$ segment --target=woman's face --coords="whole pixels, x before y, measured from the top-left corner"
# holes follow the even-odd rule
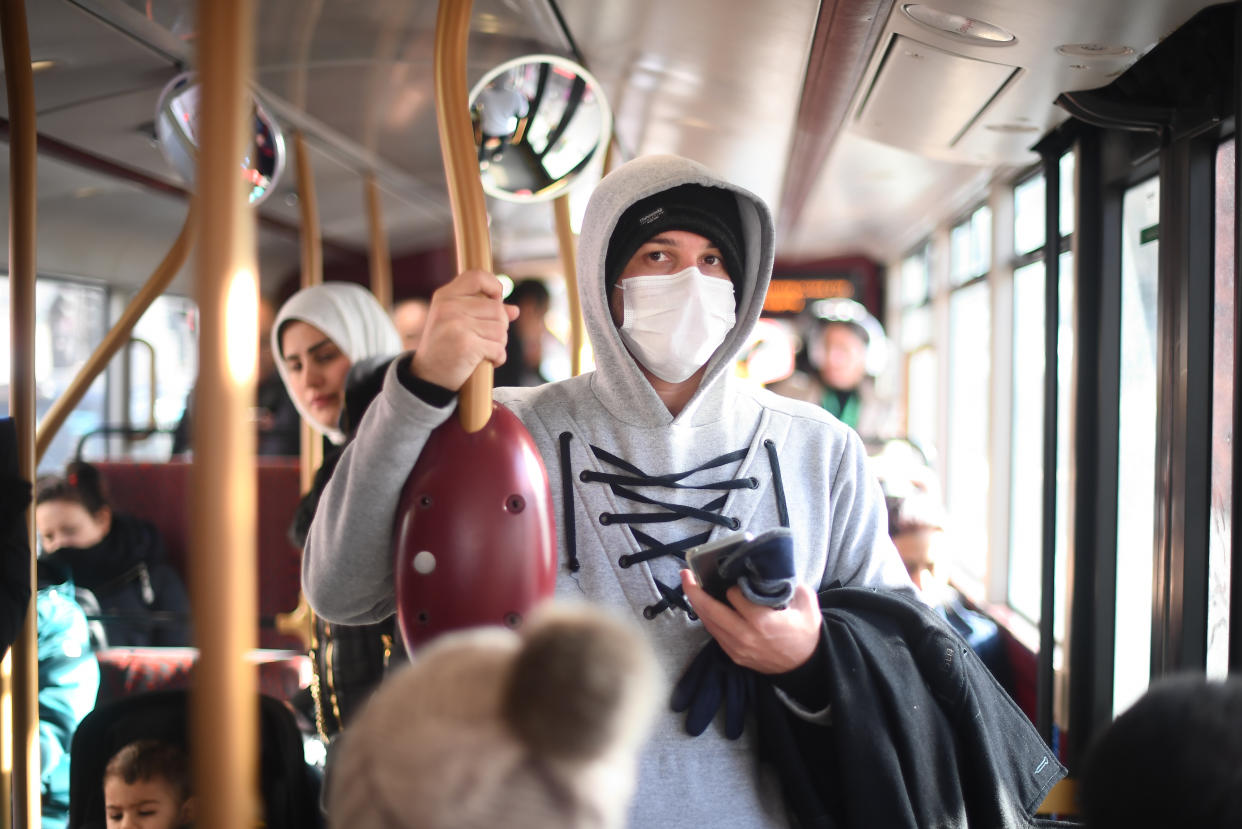
[[[284,363],[291,396],[298,400],[318,426],[324,429],[336,428],[344,401],[345,381],[352,362],[334,341],[317,328],[299,319],[286,323],[281,332],[281,358]]]
[[[35,513],[36,527],[44,553],[51,553],[63,547],[80,548],[89,548],[102,541],[110,529],[111,511],[105,507],[93,515],[79,501],[51,500],[38,503]]]

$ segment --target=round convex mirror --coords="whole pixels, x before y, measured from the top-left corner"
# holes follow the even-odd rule
[[[161,93],[155,119],[156,136],[164,158],[191,187],[195,179],[199,130],[199,108],[200,86],[194,73],[183,73],[169,82]],[[252,99],[252,127],[245,156],[241,159],[240,166],[247,188],[250,205],[258,205],[273,191],[283,170],[285,151],[283,135],[277,123],[257,99]]]
[[[483,187],[489,195],[509,201],[534,202],[549,200],[567,192],[578,175],[597,159],[601,161],[610,137],[611,117],[601,85],[585,69],[570,60],[552,55],[529,55],[507,61],[486,74],[470,93],[471,113]]]

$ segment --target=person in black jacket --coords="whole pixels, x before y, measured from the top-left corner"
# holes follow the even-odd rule
[[[281,306],[274,324],[271,344],[281,378],[302,418],[325,439],[324,461],[293,518],[288,537],[295,546],[304,548],[307,534],[322,493],[362,413],[379,390],[388,361],[401,350],[401,340],[389,316],[370,292],[353,283],[329,282],[299,290]],[[312,685],[316,729],[326,742],[344,728],[377,686],[395,653],[395,616],[371,625],[353,626],[331,624],[316,615],[311,652],[314,673]]]
[[[0,418],[0,660],[5,656],[21,630],[31,598],[30,553],[25,515],[31,499],[31,484],[18,474],[16,435],[12,418]]]
[[[112,511],[98,470],[86,462],[72,462],[63,476],[42,476],[36,484],[36,524],[41,547],[40,572],[55,571],[77,589],[91,591],[104,617],[104,629],[109,646],[186,646],[191,643],[189,599],[179,575],[166,563],[163,543],[156,528],[146,521]]]

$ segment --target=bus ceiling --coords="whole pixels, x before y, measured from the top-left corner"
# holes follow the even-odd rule
[[[481,0],[474,9],[467,76],[471,83],[503,61],[536,51],[576,57],[599,79],[615,114],[614,160],[661,151],[689,155],[762,196],[778,214],[780,255],[796,261],[857,254],[890,263],[918,240],[929,208],[972,200],[991,177],[1035,164],[1034,143],[1068,116],[1052,103],[1060,93],[1104,87],[1209,2],[1172,0],[1136,6],[1129,0],[1002,5],[976,0],[934,6],[887,0],[791,0],[778,4],[705,0]],[[149,272],[180,228],[184,187],[153,144],[152,117],[159,92],[170,78],[195,63],[194,4],[180,0],[50,0],[29,5],[40,137],[40,269],[133,286]],[[374,175],[393,257],[446,247],[451,233],[430,83],[435,4],[382,0],[304,4],[257,4],[256,91],[284,127],[305,134],[315,177],[326,262],[364,262],[369,243],[365,180]],[[551,208],[489,202],[497,262],[547,261],[554,271],[558,242]],[[287,175],[260,210],[259,264],[268,289],[297,269],[299,212],[295,178]],[[171,290],[188,293],[188,274],[180,274]],[[572,198],[580,210],[588,185]]]

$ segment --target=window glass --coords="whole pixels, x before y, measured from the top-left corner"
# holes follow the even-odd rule
[[[964,283],[970,279],[970,230],[969,221],[953,228],[950,233],[950,284],[959,285]]]
[[[984,275],[989,271],[991,264],[992,217],[990,207],[985,205],[976,210],[971,219],[970,226],[970,278]]]
[[[41,278],[36,280],[35,344],[36,416],[41,419],[65,390],[104,335],[106,322],[106,290],[98,285],[61,279]],[[93,383],[75,409],[71,412],[38,464],[38,473],[60,471],[72,456],[80,436],[98,427],[106,417],[106,380],[102,376]],[[10,347],[9,280],[4,275],[0,282],[0,414],[9,415]]]
[[[153,420],[157,429],[172,430],[178,425],[184,411],[187,397],[197,375],[197,313],[194,303],[188,298],[173,296],[161,296],[154,301],[135,326],[132,336],[152,345],[154,354],[156,386],[153,405],[150,384],[152,349],[136,346],[130,349],[130,387],[128,404],[131,424],[136,427],[145,427]],[[169,457],[172,446],[172,437],[167,430],[129,446],[126,454],[132,458],[165,460]]]
[[[1121,356],[1119,430],[1116,632],[1114,662],[1114,713],[1125,709],[1147,689],[1150,667],[1151,603],[1153,558],[1157,392],[1157,307],[1159,180],[1153,178],[1128,190],[1123,203],[1121,314]]]
[[[1016,253],[1020,255],[1029,253],[1038,249],[1043,245],[1045,234],[1045,179],[1041,173],[1019,184],[1014,189],[1014,237]]]
[[[1075,156],[1072,151],[1064,154],[1060,159],[1059,168],[1060,181],[1059,230],[1062,237],[1072,235],[1075,229]]]
[[[907,360],[907,391],[906,431],[910,440],[919,446],[929,459],[937,457],[939,389],[939,372],[936,351],[930,346],[919,348],[909,353]]]
[[[1054,640],[1059,643],[1064,640],[1067,619],[1066,588],[1068,581],[1068,566],[1072,521],[1070,506],[1073,493],[1070,462],[1073,442],[1072,417],[1073,408],[1075,285],[1073,256],[1069,250],[1060,255],[1058,264],[1059,276],[1057,356],[1057,416],[1056,503],[1054,554],[1054,606],[1056,610],[1053,627]]]
[[[950,235],[950,278],[952,286],[960,285],[974,278],[985,275],[989,271],[991,260],[991,209],[985,205],[974,211],[970,218],[952,229]]]
[[[903,260],[901,267],[901,304],[903,308],[910,308],[924,304],[930,296],[930,284],[927,251],[925,247]]]
[[[1232,487],[1232,452],[1234,340],[1234,278],[1235,256],[1234,220],[1235,144],[1232,139],[1219,147],[1216,160],[1215,215],[1215,285],[1213,353],[1213,389],[1209,563],[1207,670],[1209,676],[1223,678],[1228,671],[1230,587]]]
[[[1011,473],[1009,489],[1009,550],[1008,601],[1013,608],[1035,623],[1040,617],[1042,541],[1044,385],[1045,369],[1045,267],[1042,259],[1015,271],[1013,278],[1013,353]]]
[[[989,286],[984,280],[953,292],[950,301],[948,440],[947,454],[947,501],[958,565],[970,576],[982,580],[986,577],[989,485],[990,476],[988,452],[990,403],[989,393],[991,369],[990,350],[991,327]]]

